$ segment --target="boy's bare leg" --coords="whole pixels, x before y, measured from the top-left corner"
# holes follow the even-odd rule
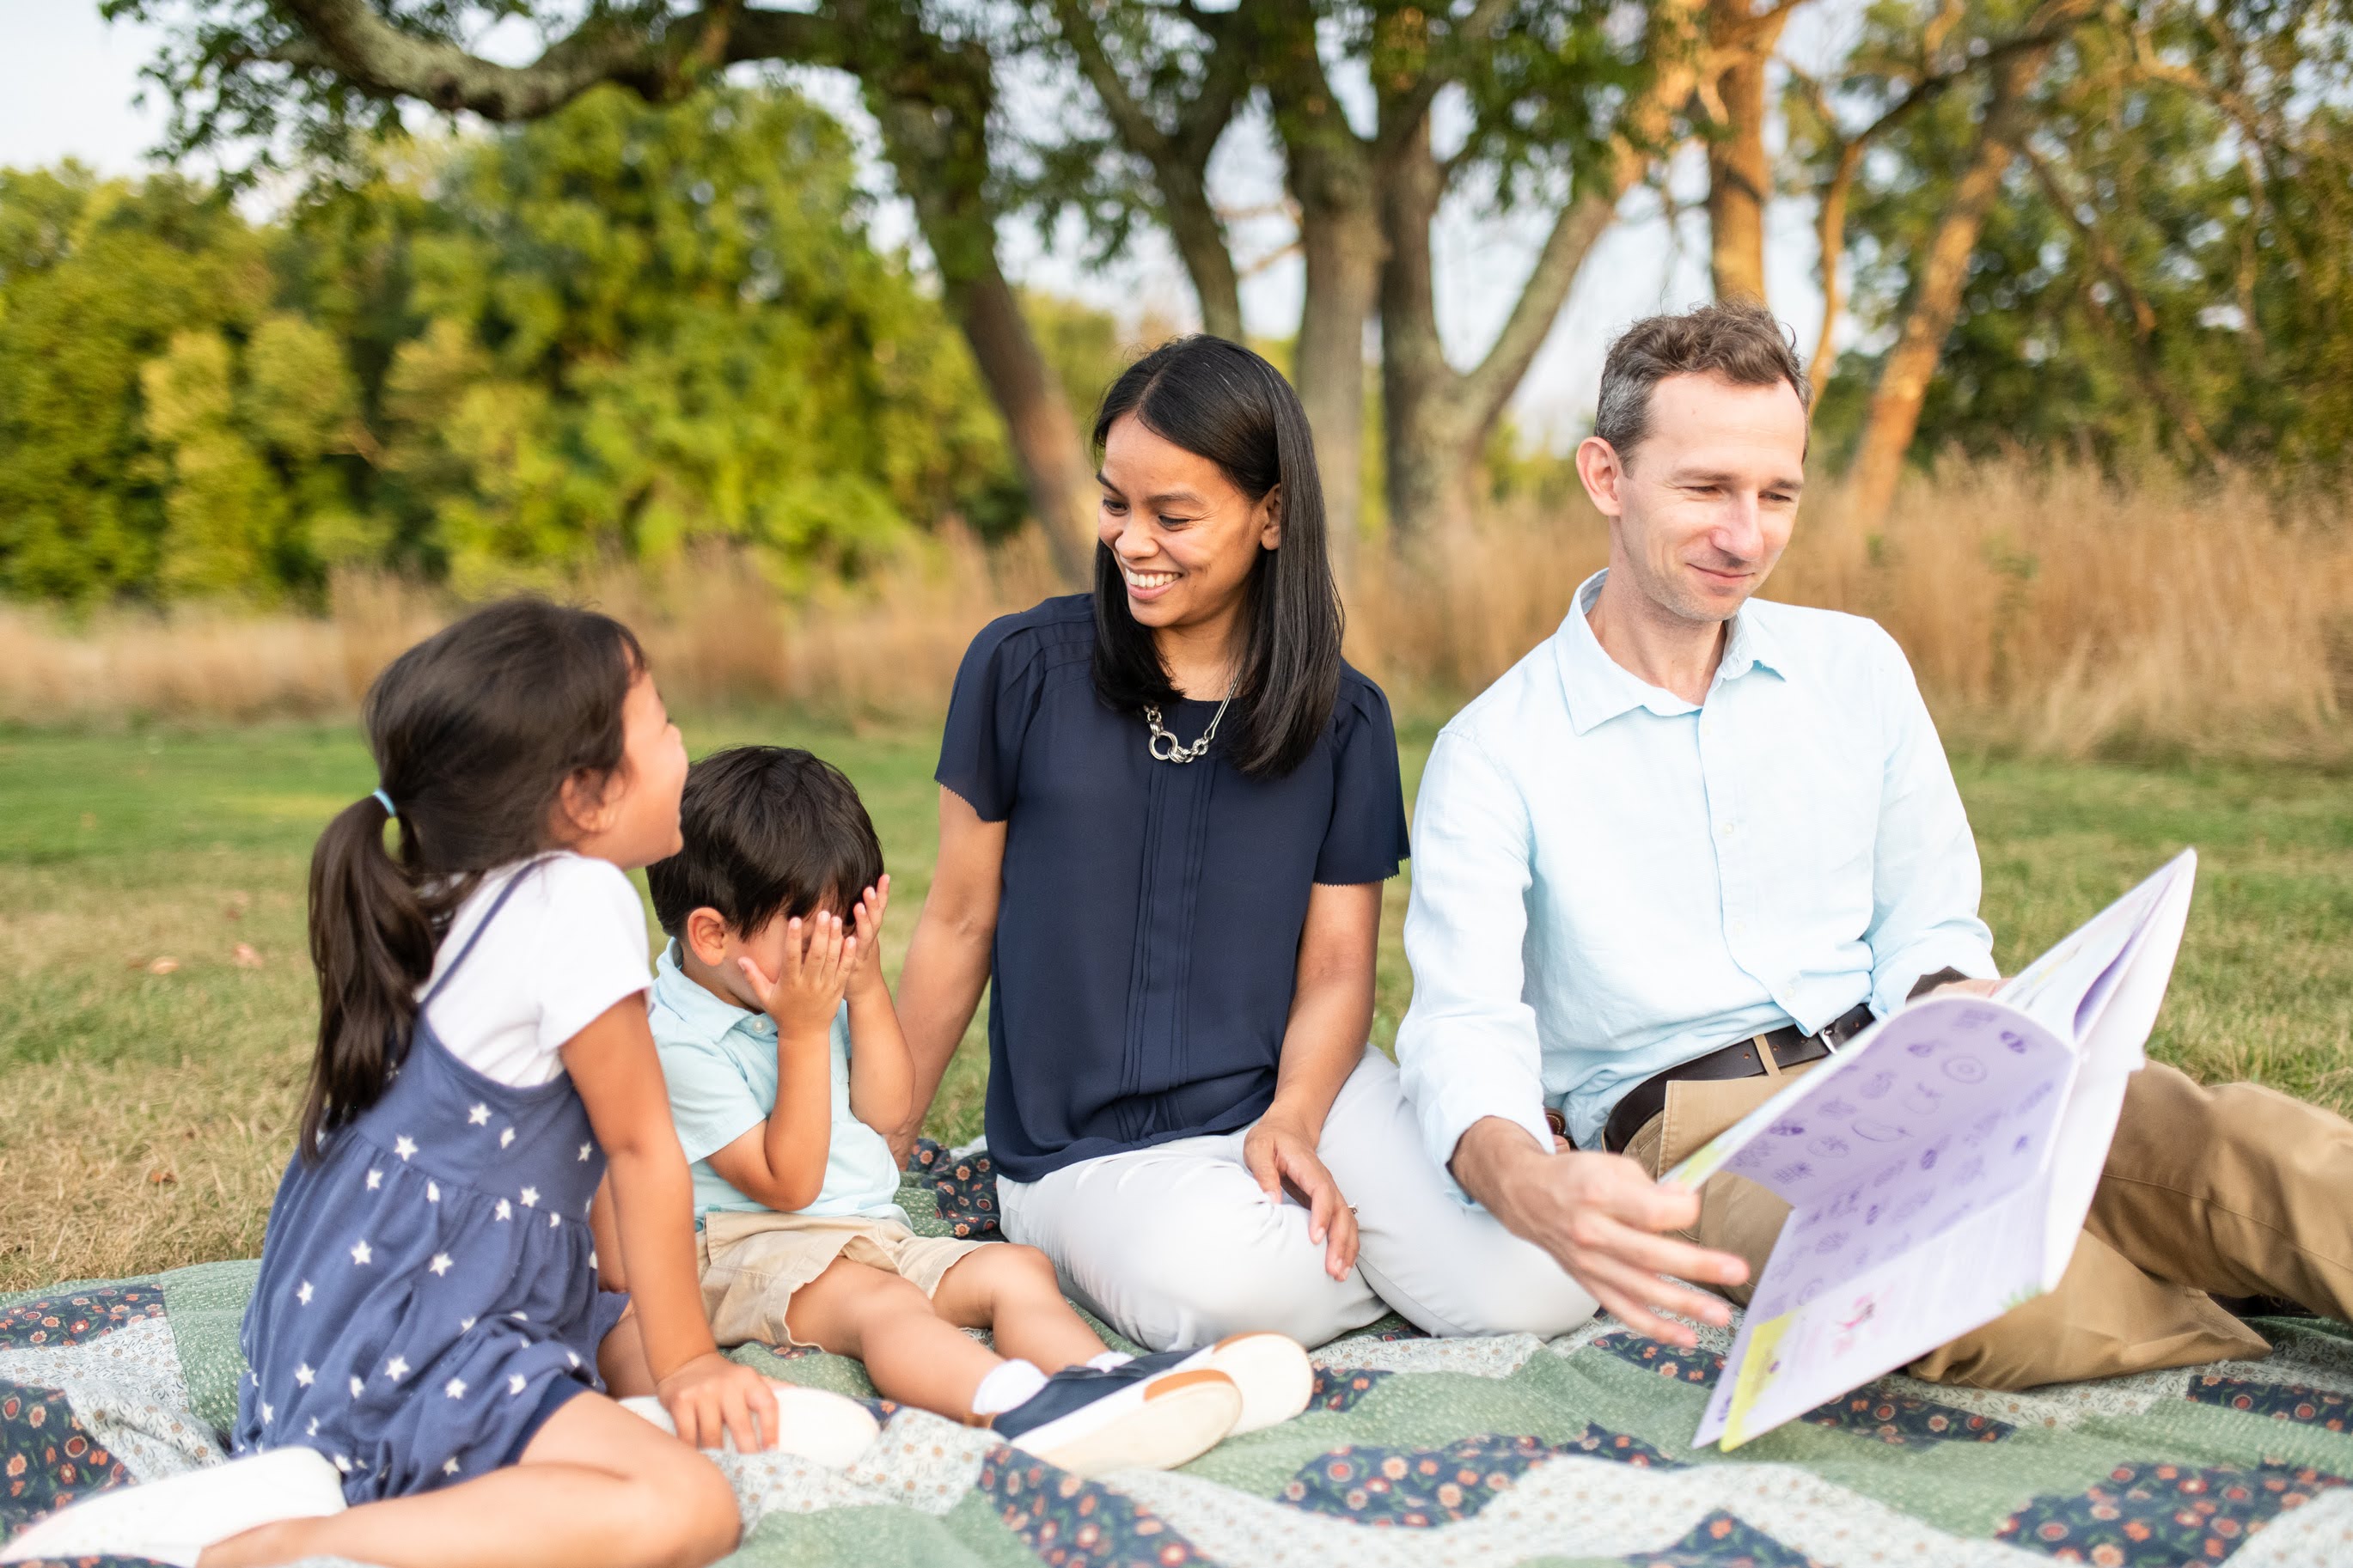
[[[668,1434],[602,1396],[584,1393],[551,1415],[516,1464],[445,1489],[366,1504],[331,1517],[288,1521],[245,1532],[206,1550],[199,1568],[262,1568],[313,1557],[332,1557],[403,1568],[564,1568],[588,1561],[625,1568],[709,1563],[733,1548],[741,1532],[740,1514],[732,1489],[716,1466]]]
[[[1004,1360],[935,1312],[922,1289],[892,1272],[839,1258],[818,1279],[796,1290],[787,1308],[786,1325],[795,1340],[862,1360],[878,1391],[889,1398],[961,1420],[972,1415],[972,1400],[983,1378]]]
[[[1062,1296],[1051,1260],[1033,1247],[993,1243],[974,1251],[952,1266],[943,1277],[930,1304],[939,1317],[961,1328],[989,1328],[1000,1355],[1029,1360],[1048,1374],[1102,1355],[1108,1347]]]

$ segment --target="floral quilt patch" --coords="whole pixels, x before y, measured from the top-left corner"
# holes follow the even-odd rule
[[[997,1506],[999,1520],[1050,1568],[1179,1568],[1204,1561],[1188,1542],[1153,1512],[1114,1489],[1082,1479],[1005,1445],[991,1450],[979,1473],[977,1489]]]
[[[2039,1497],[2000,1526],[1997,1535],[2059,1560],[2117,1568],[2223,1561],[2282,1512],[2346,1482],[2316,1470],[2266,1463],[2242,1469],[2159,1463],[2118,1465],[2103,1481],[2076,1495]]]
[[[1385,1370],[1337,1367],[1316,1367],[1307,1409],[1343,1414],[1351,1409],[1392,1373]]]
[[[165,1315],[164,1290],[154,1285],[134,1284],[101,1288],[23,1302],[0,1311],[0,1349],[10,1350],[79,1344],[142,1319]]]
[[[2191,1379],[2185,1395],[2192,1401],[2304,1425],[2315,1425],[2331,1432],[2346,1432],[2353,1414],[2353,1395],[2301,1384],[2274,1384],[2207,1373]]]
[[[1883,1381],[1821,1405],[1799,1418],[1808,1424],[1872,1437],[1898,1447],[1951,1441],[1991,1442],[2011,1436],[2015,1427],[1992,1416],[1962,1409],[1915,1394],[1893,1392]],[[1700,1350],[1683,1350],[1630,1333],[1615,1332],[1596,1337],[1588,1348],[1602,1349],[1626,1362],[1682,1383],[1712,1385],[1725,1365],[1724,1355]]]
[[[993,1162],[985,1152],[960,1159],[934,1140],[921,1139],[909,1161],[905,1173],[931,1190],[936,1198],[939,1218],[955,1237],[965,1239],[1002,1239]]]
[[[0,1380],[0,1531],[12,1530],[100,1489],[127,1483],[130,1472],[108,1449],[93,1441],[61,1393]]]
[[[1814,1560],[1791,1549],[1726,1511],[1717,1510],[1706,1516],[1679,1541],[1660,1552],[1630,1554],[1621,1560],[1628,1568],[1815,1568]]]
[[[1280,1499],[1296,1508],[1378,1527],[1423,1529],[1472,1518],[1533,1466],[1564,1453],[1588,1454],[1641,1466],[1672,1466],[1673,1462],[1638,1439],[1588,1425],[1585,1436],[1567,1444],[1553,1445],[1533,1436],[1481,1436],[1429,1451],[1360,1446],[1337,1447],[1303,1466],[1282,1490]]]

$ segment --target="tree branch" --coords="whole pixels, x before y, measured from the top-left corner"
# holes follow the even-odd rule
[[[1427,113],[1438,92],[1458,78],[1471,52],[1466,46],[1489,35],[1506,13],[1510,0],[1476,0],[1472,12],[1450,30],[1441,47],[1433,49],[1429,62],[1399,93],[1385,96],[1377,140],[1383,153],[1398,144]]]

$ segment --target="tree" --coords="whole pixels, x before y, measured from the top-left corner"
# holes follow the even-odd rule
[[[1716,299],[1766,300],[1764,216],[1773,185],[1765,140],[1768,64],[1798,0],[1775,0],[1761,15],[1754,11],[1749,0],[1709,0],[1705,20],[1709,58],[1701,86],[1708,160],[1707,206],[1712,287]]]
[[[994,62],[983,39],[937,28],[918,0],[839,0],[813,11],[788,11],[723,0],[695,9],[663,3],[592,4],[577,11],[518,0],[104,0],[108,16],[135,16],[171,26],[172,43],[153,71],[174,99],[174,144],[182,150],[236,142],[312,158],[347,158],[360,141],[398,127],[403,101],[504,123],[543,119],[601,83],[621,86],[657,104],[705,91],[730,65],[770,61],[840,69],[854,75],[881,130],[885,155],[914,209],[948,304],[1003,417],[1034,508],[1068,576],[1082,577],[1094,507],[1092,471],[1066,398],[1050,373],[999,265],[988,144],[995,98]],[[512,68],[481,57],[462,41],[484,22],[530,17],[554,35],[534,61]]]

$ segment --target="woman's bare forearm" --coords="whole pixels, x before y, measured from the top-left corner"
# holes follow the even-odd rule
[[[952,920],[937,917],[928,903],[917,927],[901,980],[896,1010],[910,1061],[912,1079],[907,1110],[891,1142],[902,1158],[917,1135],[947,1068],[975,1014],[989,977],[993,931],[958,930]]]

